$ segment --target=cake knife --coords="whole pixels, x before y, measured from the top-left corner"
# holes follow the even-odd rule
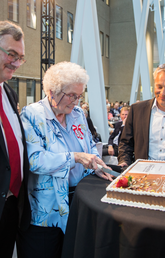
[[[97,164],[98,168],[102,170],[106,173],[108,173],[114,176],[115,177],[117,177],[122,174],[115,171],[105,168],[99,164]]]

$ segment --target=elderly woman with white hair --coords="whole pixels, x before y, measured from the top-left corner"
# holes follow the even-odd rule
[[[97,168],[97,163],[108,168],[99,157],[95,144],[92,140],[92,136],[89,130],[83,111],[80,107],[76,106],[81,97],[89,78],[86,72],[83,68],[76,64],[68,62],[63,62],[52,66],[47,71],[43,80],[43,86],[46,97],[40,101],[23,108],[21,115],[26,137],[28,154],[30,164],[29,187],[29,198],[31,206],[31,215],[32,213],[31,225],[27,232],[19,232],[19,242],[18,246],[19,252],[23,258],[44,257],[52,258],[60,257],[63,234],[65,231],[69,210],[69,188],[72,192],[81,179],[89,174],[95,172],[99,176],[108,180],[112,180],[111,175],[105,173]]]

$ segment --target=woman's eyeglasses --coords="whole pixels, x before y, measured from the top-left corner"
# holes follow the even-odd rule
[[[77,99],[80,100],[78,99],[83,100],[84,98],[84,96],[82,95],[77,96],[76,94],[66,94],[65,92],[61,91],[63,94],[67,96],[70,100],[71,101],[73,102],[77,100]]]

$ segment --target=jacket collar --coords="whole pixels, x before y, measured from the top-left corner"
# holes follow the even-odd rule
[[[150,126],[151,112],[155,98],[153,99],[152,99],[148,102],[147,102],[146,106],[143,110],[143,121],[145,121],[145,126],[142,126],[143,133],[145,137],[144,138],[146,142],[143,143],[143,147],[146,148],[146,157],[144,158],[148,158],[149,144],[149,134]]]

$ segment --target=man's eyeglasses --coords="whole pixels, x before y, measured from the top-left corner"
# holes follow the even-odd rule
[[[82,95],[77,96],[76,94],[66,94],[65,92],[61,91],[63,94],[67,96],[70,100],[71,101],[73,102],[77,100],[78,99],[79,101],[79,99],[83,100],[84,98],[84,96]]]
[[[20,64],[21,65],[25,63],[26,61],[23,57],[19,57],[17,54],[13,54],[7,51],[1,47],[0,46],[0,50],[1,50],[8,55],[8,60],[11,62],[17,62],[15,61],[19,60]]]

